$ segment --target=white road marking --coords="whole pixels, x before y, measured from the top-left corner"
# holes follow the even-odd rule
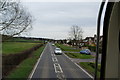
[[[58,62],[57,58],[56,57],[52,57],[53,62]]]
[[[54,53],[50,45],[49,44],[51,54]]]
[[[54,56],[52,53],[51,56]]]
[[[56,57],[56,55],[52,53],[51,54],[52,57]]]
[[[56,56],[53,51],[50,45],[49,45],[51,53],[52,58],[53,57],[57,57]]]
[[[54,53],[53,56],[56,56]]]
[[[63,71],[59,63],[58,65],[60,69],[60,72],[63,73]]]
[[[90,77],[93,79],[93,76],[92,76],[85,70],[76,63],[74,64],[77,66],[82,70]]]
[[[61,66],[57,63],[54,63],[54,68],[56,73],[63,73]]]
[[[58,80],[66,80],[64,75],[63,72],[63,71],[59,63],[58,64],[58,60],[55,54],[54,55],[54,51],[52,47],[50,46],[51,55],[52,57],[52,61],[54,62],[53,66],[54,64],[54,69],[57,76]]]
[[[65,75],[64,77],[63,73],[58,73],[57,76],[58,80],[66,80]]]
[[[64,52],[63,54],[69,59],[78,67],[84,72],[91,78],[93,79],[95,78],[91,75],[85,70],[77,64],[72,61]]]
[[[35,71],[39,63],[44,52],[47,46],[48,45],[46,45],[41,55],[40,56],[40,57],[34,67],[31,73],[28,78],[28,79],[32,80],[30,79],[32,78]]]
[[[57,73],[56,65],[54,64],[55,73]]]

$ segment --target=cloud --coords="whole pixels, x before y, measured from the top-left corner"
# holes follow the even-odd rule
[[[102,0],[100,0],[21,0],[24,2],[98,2]],[[17,0],[12,0],[15,1]]]
[[[35,20],[33,26],[33,30],[31,32],[31,36],[35,36],[55,38],[67,38],[69,29],[72,25],[76,25],[81,26],[84,30],[84,37],[87,36],[92,36],[94,35],[96,31],[93,30],[96,30],[96,26],[97,16],[99,8],[100,3],[98,2],[92,2],[88,3],[84,2],[49,2],[31,2],[33,3],[27,2],[22,3],[28,8],[27,10],[34,16]]]

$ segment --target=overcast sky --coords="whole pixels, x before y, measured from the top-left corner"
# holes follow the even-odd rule
[[[88,36],[94,36],[94,35],[96,32],[97,27],[96,26],[98,11],[99,11],[100,1],[98,2],[23,2],[24,7],[25,5],[26,10],[30,12],[33,17],[34,17],[33,28],[30,32],[30,35],[28,36],[35,37],[51,38],[54,39],[64,39],[68,38],[68,32],[70,31],[70,27],[73,25],[77,25],[81,27],[83,30],[84,31],[83,36],[84,38]]]

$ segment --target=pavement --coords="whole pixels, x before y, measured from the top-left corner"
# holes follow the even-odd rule
[[[54,80],[52,79],[65,80],[77,80],[75,79],[81,80],[85,80],[87,79],[92,80],[93,77],[82,68],[76,64],[69,58],[63,53],[62,55],[55,55],[54,52],[55,46],[52,46],[52,43],[47,43],[46,46],[36,64],[30,76],[29,75],[30,80],[38,80],[45,79],[49,79]]]

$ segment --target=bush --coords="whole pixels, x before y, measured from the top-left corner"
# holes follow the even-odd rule
[[[96,46],[88,46],[88,50],[89,49],[94,52],[96,52]],[[99,53],[102,53],[102,48],[99,48]]]
[[[19,62],[21,62],[25,59],[34,51],[38,49],[38,48],[42,46],[42,44],[41,44],[34,46],[34,47],[27,50],[23,52],[15,54],[3,55],[2,58],[3,56],[2,61],[2,75],[3,77],[7,75],[11,70],[19,64],[21,63]]]
[[[95,52],[96,50],[96,46],[88,46],[88,50],[89,48],[90,50]]]

